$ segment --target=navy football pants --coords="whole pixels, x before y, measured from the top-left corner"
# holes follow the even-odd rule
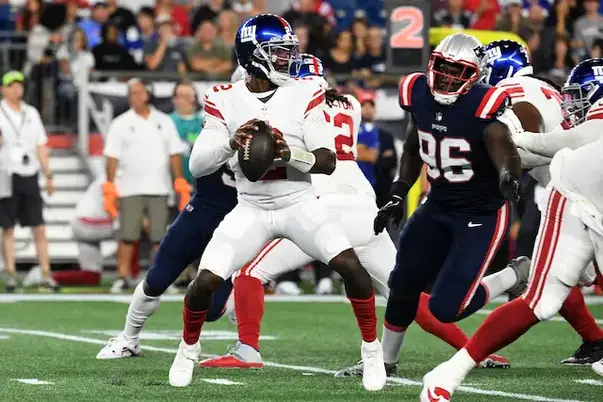
[[[433,283],[429,307],[434,316],[442,322],[454,322],[466,317],[481,308],[487,299],[486,289],[480,285],[481,280],[494,258],[500,246],[506,238],[510,221],[510,209],[507,204],[496,212],[480,215],[458,215],[444,212],[436,205],[428,201],[417,209],[406,224],[400,236],[396,266],[389,279],[391,293],[386,312],[386,321],[394,326],[407,327],[414,319],[419,300],[420,293]]]
[[[150,269],[145,279],[148,286],[157,294],[163,294],[168,287],[173,284],[184,270],[192,263],[200,258],[211,238],[213,233],[228,212],[221,209],[206,205],[200,197],[193,196],[189,204],[190,208],[183,210],[169,228],[161,242]],[[232,290],[232,281],[229,279],[220,286],[214,296],[212,306],[207,316],[207,321],[215,321],[222,315],[225,304]]]

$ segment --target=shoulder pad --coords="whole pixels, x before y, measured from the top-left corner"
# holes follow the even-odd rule
[[[283,88],[290,88],[294,93],[294,99],[299,100],[299,104],[304,106],[304,116],[307,116],[311,110],[325,103],[325,90],[320,81],[316,79],[310,80],[299,80],[296,85]]]
[[[212,87],[207,90],[204,95],[203,100],[203,106],[204,112],[206,117],[211,116],[223,123],[226,124],[226,122],[222,112],[223,108],[223,98],[226,94],[230,92],[236,84],[220,84]]]
[[[587,120],[603,119],[603,98],[601,98],[591,106],[586,115],[586,120],[589,121]]]
[[[498,87],[494,87],[478,84],[480,86],[475,88],[480,92],[478,93],[481,97],[481,100],[475,112],[475,117],[486,120],[491,120],[503,113],[506,108],[510,105],[510,97],[504,88]]]
[[[399,83],[399,103],[402,108],[412,108],[412,97],[413,89],[417,81],[421,81],[426,82],[426,77],[424,73],[412,73],[403,77],[402,77]]]

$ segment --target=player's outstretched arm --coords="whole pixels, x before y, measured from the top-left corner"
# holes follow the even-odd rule
[[[521,135],[517,135],[513,138],[517,146],[530,152],[549,157],[553,157],[559,150],[566,148],[575,149],[587,144],[597,141],[601,138],[601,132],[603,129],[603,125],[600,120],[588,120],[577,126],[567,130],[557,132],[538,134],[526,132]]]
[[[418,132],[412,118],[407,129],[407,137],[405,141],[403,151],[400,162],[399,170],[396,179],[391,185],[389,201],[380,209],[374,221],[374,230],[375,234],[381,233],[387,226],[391,220],[396,228],[401,221],[404,209],[403,202],[411,187],[419,177],[423,163],[419,151],[419,143]]]
[[[499,173],[501,194],[507,199],[513,202],[518,202],[520,197],[520,179],[522,175],[521,164],[521,160],[508,128],[506,125],[498,121],[494,121],[487,126],[484,132],[485,142],[489,155],[494,165]]]

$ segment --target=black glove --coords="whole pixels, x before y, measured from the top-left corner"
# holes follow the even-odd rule
[[[508,200],[516,204],[520,201],[521,197],[521,184],[519,180],[511,175],[509,171],[506,170],[501,173],[499,181],[499,185],[500,191],[503,197]]]
[[[382,232],[387,226],[390,220],[392,220],[394,224],[394,228],[398,227],[402,218],[404,210],[403,203],[406,196],[411,187],[411,186],[402,181],[397,181],[392,184],[389,200],[379,211],[374,221],[374,231],[376,235]]]

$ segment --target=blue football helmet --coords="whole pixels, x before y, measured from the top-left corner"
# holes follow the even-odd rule
[[[591,106],[603,97],[603,58],[595,58],[583,61],[573,68],[568,78],[561,91],[563,98],[562,107],[564,114],[566,124],[571,127],[581,124],[585,119],[587,113]]]
[[[249,75],[266,79],[279,86],[287,83],[290,79],[290,73],[293,65],[297,65],[299,59],[298,40],[288,22],[280,16],[269,14],[261,14],[250,18],[241,25],[237,33],[235,41],[235,51],[239,64],[246,70]]]
[[[501,80],[516,76],[521,76],[533,74],[533,70],[528,52],[520,43],[510,40],[499,40],[484,46],[483,50],[482,73],[483,74],[482,81],[495,87]]]
[[[318,76],[325,77],[325,71],[321,60],[318,57],[305,53],[300,54],[299,66],[295,72],[296,66],[292,66],[293,70],[291,75],[296,74],[298,78],[301,78],[309,76]]]

